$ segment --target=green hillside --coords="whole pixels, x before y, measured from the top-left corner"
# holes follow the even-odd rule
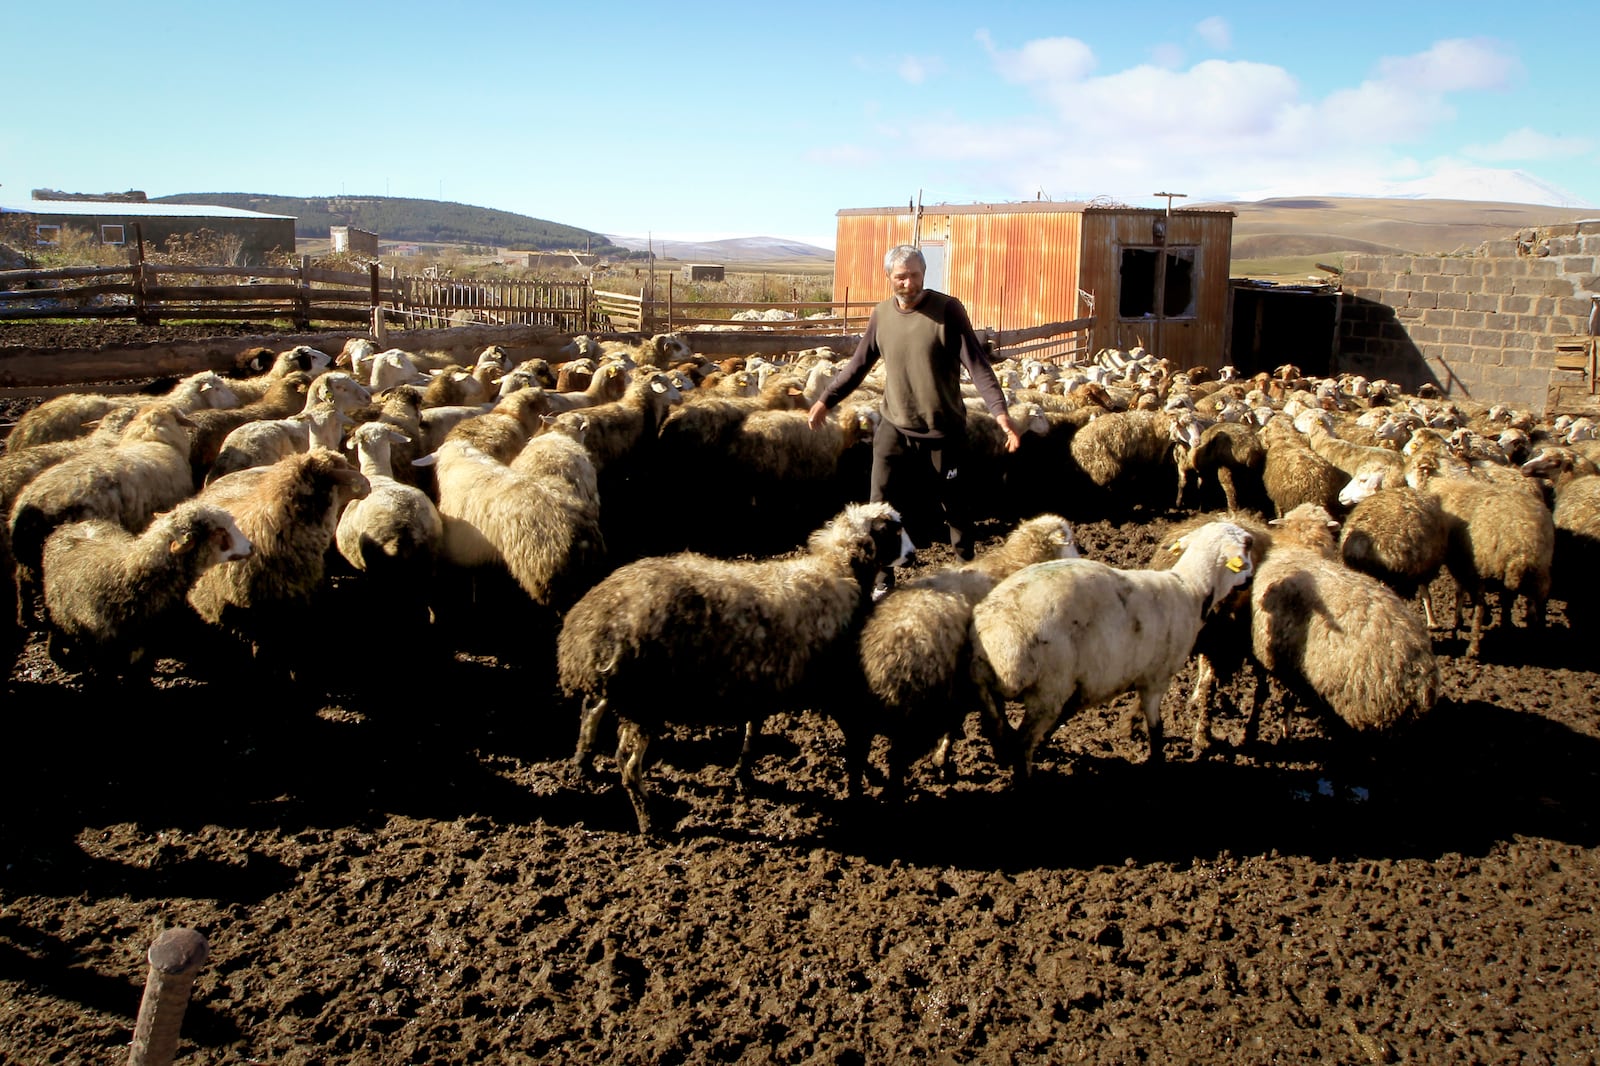
[[[150,202],[206,204],[296,217],[296,237],[328,239],[330,226],[351,226],[379,234],[382,240],[481,245],[528,250],[595,250],[619,255],[622,251],[600,234],[515,213],[450,202],[393,197],[349,196],[304,198],[244,193],[187,193],[155,198]]]

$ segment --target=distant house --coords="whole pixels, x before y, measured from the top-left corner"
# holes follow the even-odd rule
[[[958,296],[968,309],[975,327],[1010,330],[1094,316],[1088,350],[1142,346],[1180,366],[1221,366],[1227,349],[1233,212],[1224,210],[1173,210],[1029,201],[1021,202],[839,210],[838,214],[833,301],[859,307],[880,301],[890,294],[883,270],[884,253],[893,245],[918,243],[927,261],[926,287]]]
[[[594,268],[599,262],[601,257],[597,254],[572,252],[530,251],[508,251],[503,257],[503,261],[506,265],[536,269],[575,269],[586,270]]]
[[[692,263],[685,265],[682,269],[682,280],[689,282],[708,281],[725,281],[725,267],[720,264],[712,264]]]
[[[374,258],[379,257],[379,239],[378,234],[351,226],[330,226],[330,250],[335,253],[346,253]]]
[[[136,230],[148,248],[163,249],[169,237],[189,236],[203,229],[224,236],[237,236],[240,241],[240,265],[263,264],[272,252],[291,254],[295,251],[294,217],[267,214],[220,206],[118,201],[37,200],[0,205],[0,214],[28,216],[36,246],[56,245],[68,230],[78,230],[97,243],[114,246],[133,246]]]

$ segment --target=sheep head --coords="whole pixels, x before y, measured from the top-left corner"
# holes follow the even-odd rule
[[[811,534],[807,548],[814,555],[843,554],[858,577],[869,579],[875,571],[902,562],[913,548],[904,532],[900,514],[885,502],[851,504],[825,526]]]
[[[1232,522],[1211,522],[1182,537],[1168,548],[1180,555],[1172,570],[1192,588],[1203,590],[1200,605],[1202,619],[1232,593],[1249,583],[1254,571],[1253,550],[1254,536]]]

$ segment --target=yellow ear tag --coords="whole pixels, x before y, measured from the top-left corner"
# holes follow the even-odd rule
[[[1238,555],[1227,560],[1226,565],[1229,570],[1235,573],[1241,572],[1244,567],[1244,560]]]
[[[1183,539],[1180,539],[1173,543],[1169,549],[1172,553],[1176,554],[1181,553],[1184,547],[1184,543]]]

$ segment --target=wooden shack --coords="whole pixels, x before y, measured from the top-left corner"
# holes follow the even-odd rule
[[[682,270],[682,280],[686,282],[715,281],[725,281],[725,265],[715,264],[691,263],[685,264]]]
[[[1230,251],[1234,213],[1226,210],[1173,210],[1030,201],[1022,202],[839,210],[838,215],[833,299],[857,307],[883,299],[890,293],[883,271],[884,252],[896,244],[918,244],[928,263],[927,287],[957,296],[966,305],[976,327],[1010,330],[1093,317],[1087,350],[1141,345],[1179,366],[1222,366],[1228,336]]]

